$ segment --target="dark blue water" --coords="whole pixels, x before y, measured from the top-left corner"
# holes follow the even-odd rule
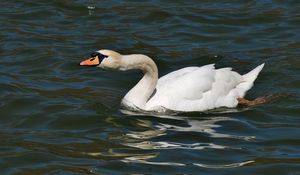
[[[98,1],[94,0],[60,1],[20,1],[16,0],[0,2],[0,167],[0,174],[77,174],[242,174],[300,174],[300,101],[299,97],[300,77],[300,1],[248,0],[172,1],[168,0],[162,1]],[[183,67],[216,63],[216,67],[232,67],[240,73],[245,73],[261,63],[266,63],[253,88],[247,95],[248,99],[270,94],[281,94],[280,98],[274,102],[251,108],[225,113],[204,114],[200,113],[180,114],[176,116],[139,115],[121,112],[119,104],[120,100],[142,75],[138,71],[116,72],[92,68],[81,67],[77,64],[90,53],[103,48],[112,49],[124,54],[143,53],[153,58],[157,64],[161,75]]]

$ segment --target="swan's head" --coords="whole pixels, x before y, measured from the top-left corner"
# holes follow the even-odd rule
[[[119,69],[121,65],[121,54],[111,50],[100,50],[92,53],[90,58],[85,60],[80,63],[81,66],[93,66],[110,69]]]

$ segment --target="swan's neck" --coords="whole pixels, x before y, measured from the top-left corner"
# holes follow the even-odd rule
[[[145,109],[146,102],[147,102],[154,91],[158,80],[158,70],[156,65],[152,59],[144,55],[136,54],[134,55],[127,55],[123,56],[121,60],[122,60],[120,70],[122,70],[139,69],[143,71],[144,75],[140,81],[126,94],[123,100],[126,104],[126,105],[130,105],[134,107],[137,107],[141,109]]]

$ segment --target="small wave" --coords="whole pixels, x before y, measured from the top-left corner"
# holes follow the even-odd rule
[[[157,165],[174,166],[195,166],[205,168],[213,169],[230,168],[235,168],[245,166],[253,163],[256,162],[252,160],[235,163],[229,164],[222,164],[216,165],[197,163],[191,163],[185,164],[187,163],[168,162],[159,162],[147,161],[147,159],[155,158],[151,156],[135,156],[133,157],[128,157],[120,161],[127,163],[140,163],[153,165]]]
[[[199,143],[187,144],[171,142],[161,141],[160,142],[144,141],[145,142],[135,143],[127,143],[124,145],[131,147],[143,149],[147,149],[151,150],[156,149],[193,149],[197,150],[210,149],[229,149],[230,147],[219,145],[211,143]],[[241,149],[239,148],[234,148],[237,149]]]

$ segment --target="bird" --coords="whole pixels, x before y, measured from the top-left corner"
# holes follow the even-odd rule
[[[125,95],[121,101],[121,105],[131,110],[138,111],[153,111],[159,112],[168,110],[180,112],[201,112],[219,108],[235,108],[240,105],[245,106],[251,106],[263,103],[268,100],[264,97],[259,97],[253,100],[248,100],[244,98],[247,91],[253,87],[254,82],[264,66],[264,62],[246,74],[242,75],[234,71],[229,67],[216,69],[214,64],[210,64],[199,67],[195,66],[182,68],[178,70],[169,73],[159,78],[158,77],[158,69],[153,59],[143,54],[133,54],[123,55],[115,51],[106,49],[102,49],[92,53],[89,58],[80,62],[80,66],[90,66],[123,71],[134,69],[138,69],[143,72],[143,76],[137,84]]]

